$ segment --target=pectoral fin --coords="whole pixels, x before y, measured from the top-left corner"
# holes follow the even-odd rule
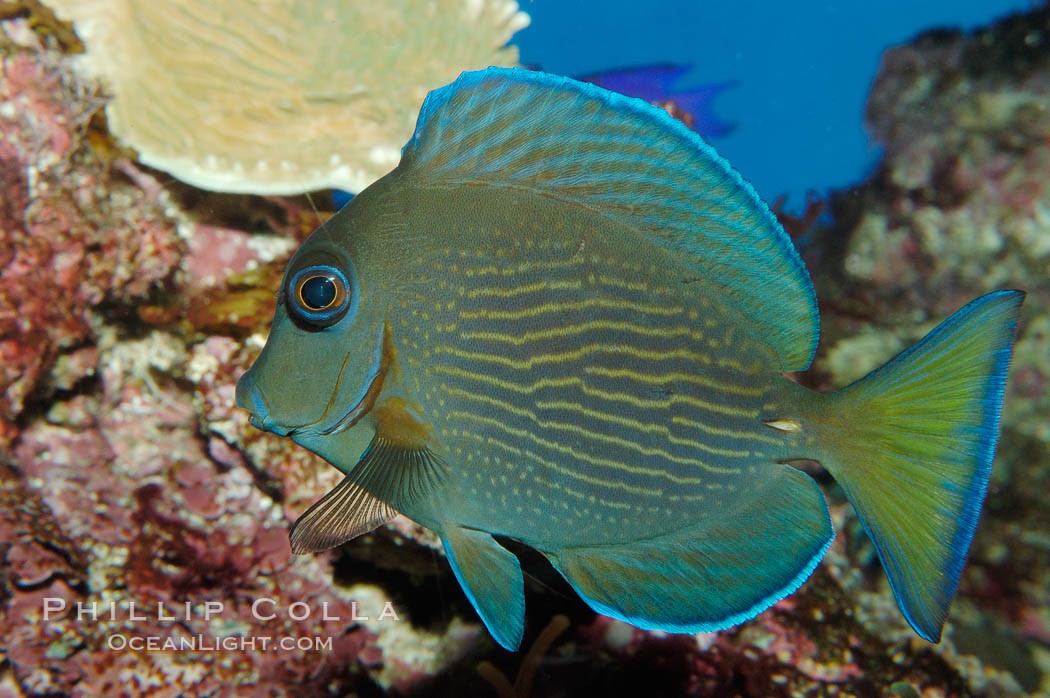
[[[400,511],[411,514],[411,507],[439,487],[447,474],[447,466],[427,445],[425,431],[404,406],[403,401],[388,400],[376,410],[377,430],[360,460],[339,485],[308,509],[293,526],[290,534],[292,549],[295,553],[317,552],[337,546],[390,520]]]
[[[338,485],[310,507],[295,523],[290,532],[290,542],[293,553],[300,554],[323,551],[337,546],[377,527],[394,518],[397,512],[387,504],[374,496],[360,486],[352,475],[348,475]]]
[[[524,628],[524,582],[519,563],[515,556],[496,542],[490,534],[476,530],[454,526],[443,532],[442,538],[447,556],[456,577],[490,633],[506,650],[515,651],[520,644]]]

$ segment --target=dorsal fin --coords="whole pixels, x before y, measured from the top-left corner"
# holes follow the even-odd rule
[[[401,167],[448,184],[481,184],[521,188],[548,197],[579,204],[644,233],[677,253],[687,255],[698,277],[690,280],[704,286],[744,319],[742,325],[777,352],[781,371],[803,370],[811,362],[818,340],[819,322],[814,292],[808,275],[789,237],[750,185],[695,133],[660,109],[644,102],[573,80],[521,69],[492,68],[462,74],[454,83],[431,92],[423,104],[413,137],[404,148]]]

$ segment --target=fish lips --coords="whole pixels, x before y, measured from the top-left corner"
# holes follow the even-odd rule
[[[277,424],[270,415],[271,410],[262,392],[255,383],[251,369],[241,376],[236,385],[235,400],[237,406],[249,412],[251,424],[257,428],[271,432],[280,436],[294,436],[298,433],[326,436],[343,431],[353,426],[372,409],[383,387],[386,374],[390,363],[388,338],[384,337],[384,347],[381,351],[381,359],[363,394],[345,414],[325,428],[316,428],[317,422],[302,424],[290,427]]]
[[[289,427],[276,424],[270,416],[270,409],[262,393],[255,384],[251,369],[241,376],[236,385],[235,400],[237,406],[249,412],[250,416],[250,423],[257,428],[274,433],[280,436],[286,436],[292,433],[297,427]]]

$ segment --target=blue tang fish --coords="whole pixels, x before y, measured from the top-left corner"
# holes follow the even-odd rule
[[[491,68],[467,74],[428,95],[399,166],[360,194],[308,238],[286,266],[268,343],[237,385],[237,400],[258,427],[289,437],[347,474],[341,483],[305,512],[290,532],[293,550],[302,553],[334,547],[402,513],[439,534],[454,573],[493,637],[508,650],[518,648],[524,628],[524,586],[519,561],[493,537],[513,538],[542,552],[594,610],[640,627],[688,634],[725,628],[749,619],[798,588],[816,567],[834,537],[828,509],[817,483],[790,463],[816,459],[838,480],[873,541],[904,616],[921,637],[937,642],[976,527],[998,435],[1000,409],[1022,291],[991,292],[959,310],[919,342],[861,380],[831,394],[814,393],[781,375],[809,367],[818,342],[819,320],[812,283],[788,236],[751,187],[697,135],[659,108],[591,85],[532,71]]]

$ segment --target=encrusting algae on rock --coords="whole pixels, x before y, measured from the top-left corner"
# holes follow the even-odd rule
[[[1045,561],[1050,542],[1050,283],[1050,120],[1050,8],[1010,16],[972,33],[933,31],[885,53],[867,105],[867,124],[886,154],[870,181],[831,198],[832,224],[811,234],[804,256],[814,269],[819,298],[828,299],[824,325],[828,359],[865,352],[857,337],[877,336],[882,358],[888,358],[894,346],[914,342],[950,309],[973,295],[1006,285],[1024,288],[1029,295],[1014,351],[1002,416],[1002,435],[983,516],[959,588],[952,639],[958,651],[1012,671],[1027,693],[1050,693],[1050,596],[1050,568]],[[840,385],[853,377],[848,363],[817,362],[832,375],[821,382]]]
[[[274,259],[256,234],[207,235],[208,250],[195,249],[215,221],[187,220],[175,194],[129,162],[104,157],[84,129],[102,103],[70,71],[69,58],[40,40],[22,16],[0,21],[0,140],[0,248],[0,353],[4,358],[0,462],[0,695],[202,695],[231,690],[237,693],[344,690],[372,696],[395,684],[405,687],[445,668],[471,645],[479,627],[458,623],[419,628],[407,619],[397,627],[398,647],[439,647],[440,651],[385,655],[391,623],[367,629],[354,621],[348,588],[335,580],[325,558],[310,561],[290,555],[283,501],[297,509],[322,492],[309,486],[323,463],[309,453],[294,454],[273,437],[255,438],[242,413],[233,414],[234,381],[259,346],[238,341],[244,330],[212,315],[192,332],[182,332],[182,323],[144,327],[136,310],[174,298],[189,299],[191,310],[201,308],[201,296],[221,297],[226,282],[201,257],[263,267]],[[260,652],[248,646],[209,651],[222,638],[280,637],[329,643],[327,651]],[[297,218],[273,216],[266,231],[285,242],[278,266],[299,239]],[[115,650],[122,641],[136,647],[208,638],[193,651]],[[275,620],[252,612],[252,602],[267,597],[282,611]],[[285,610],[299,601],[316,610],[305,620],[292,619]],[[77,603],[100,610],[98,620],[77,616]],[[344,623],[320,622],[323,604]],[[189,602],[189,618],[166,617]],[[206,604],[222,604],[223,612],[205,617]],[[132,602],[147,622],[128,618]],[[106,610],[112,603],[120,610],[112,620]]]

